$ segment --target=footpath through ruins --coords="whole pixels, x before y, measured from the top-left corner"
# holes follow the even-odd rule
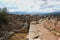
[[[50,29],[54,29],[55,27],[56,20],[54,19],[49,20],[47,19],[42,19],[44,20],[40,19],[37,23],[37,21],[31,22],[30,27],[29,33],[27,37],[29,40],[60,40],[59,37],[55,36],[52,32],[48,30],[45,26],[49,26],[52,28]],[[49,24],[50,24],[51,25],[49,25]]]

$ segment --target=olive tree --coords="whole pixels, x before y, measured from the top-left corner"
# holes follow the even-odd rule
[[[4,25],[8,24],[9,19],[8,12],[6,8],[0,8],[0,27],[1,29],[2,25]]]

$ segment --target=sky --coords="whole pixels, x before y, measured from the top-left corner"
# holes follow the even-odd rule
[[[60,0],[0,0],[0,8],[6,7],[10,12],[20,11],[25,12],[51,12],[60,11]]]

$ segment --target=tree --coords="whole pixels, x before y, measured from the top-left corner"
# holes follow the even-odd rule
[[[1,29],[2,25],[4,25],[8,24],[9,19],[8,12],[6,8],[2,8],[1,10],[0,8],[0,27]]]

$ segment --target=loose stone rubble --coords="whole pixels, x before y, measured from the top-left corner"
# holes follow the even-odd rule
[[[13,37],[14,32],[11,32],[4,31],[0,32],[0,40],[8,40],[12,35]]]

